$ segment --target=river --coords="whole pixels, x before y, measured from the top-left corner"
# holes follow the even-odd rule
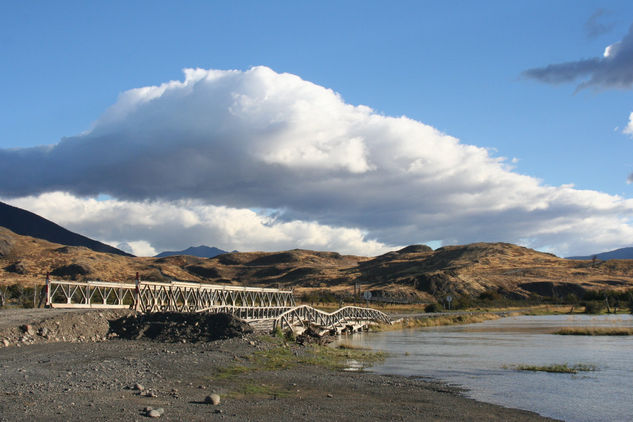
[[[542,415],[568,421],[633,421],[633,336],[566,336],[549,334],[557,328],[594,326],[607,327],[633,327],[633,315],[553,315],[549,316],[520,316],[488,321],[482,323],[353,335],[345,338],[344,342],[387,352],[388,356],[384,362],[368,370],[380,373],[436,378],[466,388],[466,395],[477,400],[536,412]],[[572,374],[520,371],[512,368],[521,365],[547,365],[564,363],[594,365],[597,370]]]

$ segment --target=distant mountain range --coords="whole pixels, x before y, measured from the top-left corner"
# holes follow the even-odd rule
[[[215,247],[210,247],[202,245],[195,247],[190,247],[184,250],[180,251],[168,251],[162,252],[154,257],[159,258],[178,255],[186,255],[198,257],[203,258],[212,258],[216,256],[224,254],[228,252]]]
[[[102,252],[116,254],[124,256],[134,256],[125,252],[113,247],[68,230],[46,219],[26,210],[19,208],[0,202],[0,226],[4,227],[19,235],[28,236],[46,240],[52,242],[70,246],[83,246],[97,252]]]
[[[584,256],[579,256],[569,257],[566,259],[588,260],[592,260],[594,256],[599,260],[622,259],[633,259],[633,247],[626,247],[607,252],[599,253],[594,255]]]

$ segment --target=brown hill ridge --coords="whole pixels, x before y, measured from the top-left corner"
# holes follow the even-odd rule
[[[42,283],[47,272],[52,273],[54,278],[117,281],[131,281],[137,271],[142,279],[160,281],[177,280],[223,284],[263,286],[279,286],[298,290],[327,289],[341,293],[352,293],[354,283],[360,283],[363,290],[371,289],[375,294],[413,297],[429,300],[449,294],[474,296],[486,291],[495,291],[507,297],[524,298],[533,296],[564,297],[572,292],[580,297],[585,290],[633,288],[633,260],[615,260],[600,262],[566,260],[553,255],[506,243],[478,243],[460,246],[447,246],[435,250],[423,245],[414,245],[373,258],[297,249],[283,252],[235,252],[211,258],[200,258],[189,256],[173,256],[161,258],[128,257],[98,252],[82,247],[71,247],[16,234],[0,226],[0,284],[21,283],[25,284]]]

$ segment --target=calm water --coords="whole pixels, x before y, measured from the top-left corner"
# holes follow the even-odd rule
[[[569,421],[633,421],[633,336],[564,336],[547,334],[557,328],[577,326],[612,326],[633,327],[633,315],[602,316],[525,316],[508,318],[476,324],[399,331],[349,336],[347,342],[388,352],[389,356],[384,363],[370,370],[380,373],[432,377],[469,389],[466,395],[478,400],[537,412],[542,415]],[[596,372],[580,372],[576,375],[520,371],[504,368],[524,364],[550,365],[559,363],[578,364],[591,364],[597,367]]]

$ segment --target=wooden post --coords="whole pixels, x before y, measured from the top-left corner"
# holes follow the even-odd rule
[[[47,307],[51,307],[51,301],[50,282],[50,276],[48,272],[47,271],[46,278],[46,301],[45,306]]]
[[[140,276],[138,271],[136,274],[135,286],[136,285],[135,289],[134,300],[134,308],[137,312],[139,309],[140,305],[139,300],[140,302],[140,286],[139,288],[140,282]]]

